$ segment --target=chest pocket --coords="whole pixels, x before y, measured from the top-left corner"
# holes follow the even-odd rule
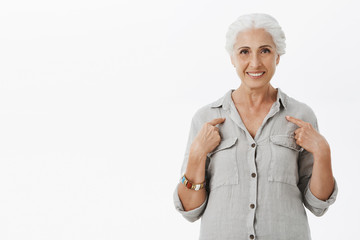
[[[218,187],[225,185],[238,184],[238,169],[236,159],[236,151],[237,147],[236,143],[238,138],[236,137],[231,137],[229,138],[223,139],[220,143],[212,152],[207,155],[210,159],[209,164],[207,170],[208,175],[210,179],[209,186],[210,184],[210,191]]]
[[[296,141],[294,137],[287,135],[271,135],[270,138],[271,156],[270,163],[268,171],[268,180],[290,184],[296,187],[299,179],[298,172],[298,161],[297,161],[299,153],[304,150],[300,146],[296,144]]]

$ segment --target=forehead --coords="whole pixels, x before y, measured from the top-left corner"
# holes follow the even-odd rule
[[[272,37],[267,31],[261,28],[256,28],[258,29],[251,29],[243,31],[238,33],[234,46],[235,47],[239,47],[246,46],[251,48],[255,48],[259,46],[265,45],[269,45],[275,47]]]

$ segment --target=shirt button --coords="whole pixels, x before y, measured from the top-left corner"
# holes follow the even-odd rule
[[[254,143],[250,146],[253,148],[257,145]]]
[[[256,206],[254,204],[250,204],[250,208],[254,209],[253,208]]]
[[[254,235],[252,233],[250,236],[250,239],[254,239]]]
[[[256,177],[256,173],[252,173],[251,175],[254,179]]]

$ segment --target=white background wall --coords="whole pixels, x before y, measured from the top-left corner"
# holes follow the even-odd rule
[[[270,13],[279,21],[287,37],[287,53],[282,57],[272,83],[289,95],[311,106],[317,115],[320,129],[332,148],[332,160],[333,172],[338,182],[339,194],[336,202],[323,217],[317,218],[307,210],[313,239],[353,239],[357,234],[360,223],[359,152],[360,117],[359,113],[360,95],[359,60],[360,52],[358,1],[207,1],[203,0],[191,1],[123,1],[83,1],[79,0],[47,1],[14,1],[0,2],[0,240],[40,239],[198,239],[200,221],[191,224],[175,211],[171,196],[178,180],[191,119],[197,109],[219,98],[231,88],[237,88],[240,82],[224,48],[226,28],[241,14],[256,12]]]

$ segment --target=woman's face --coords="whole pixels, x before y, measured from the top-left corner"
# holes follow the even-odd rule
[[[276,51],[276,47],[270,34],[263,29],[251,29],[246,31],[238,33],[238,35],[234,47],[234,53],[231,57],[231,62],[235,67],[238,75],[242,81],[247,87],[252,89],[261,88],[269,84],[270,81],[275,72],[276,67],[279,62],[280,58]]]

